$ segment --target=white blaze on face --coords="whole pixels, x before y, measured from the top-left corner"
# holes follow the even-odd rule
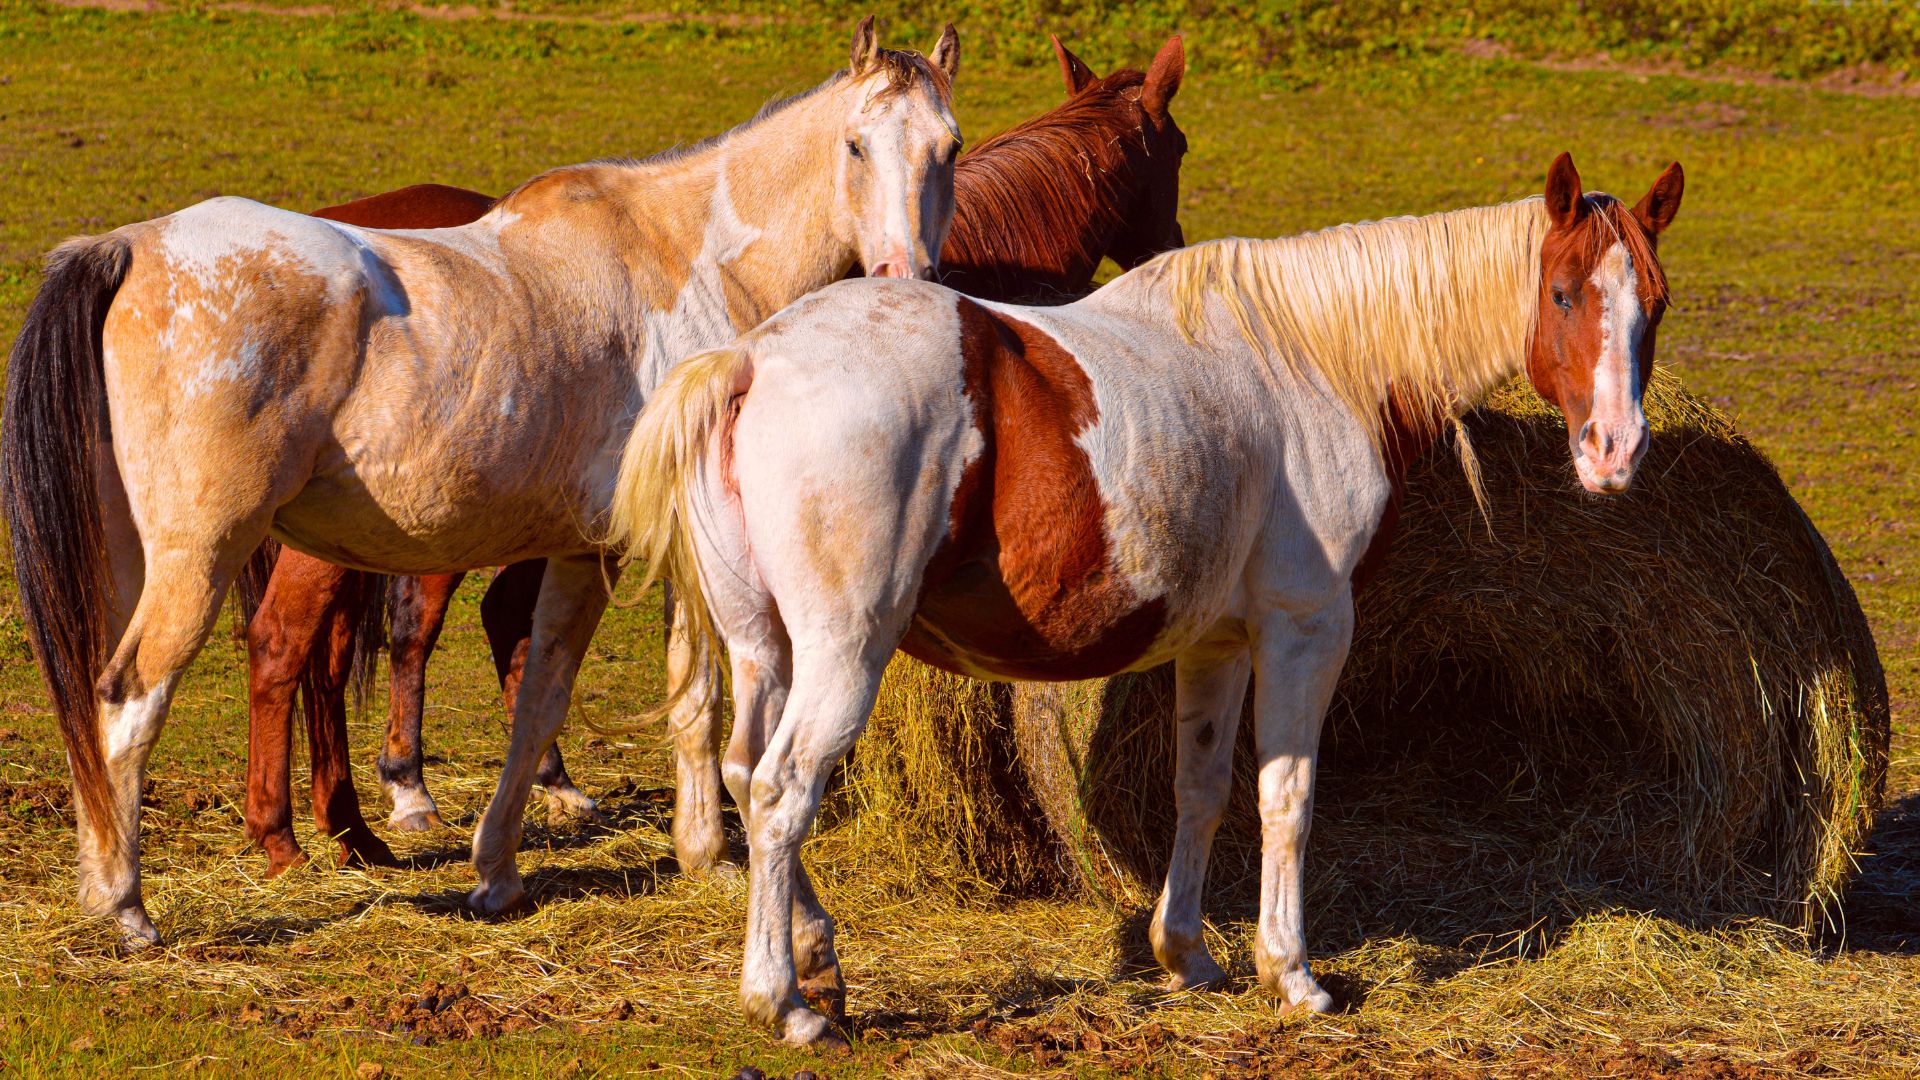
[[[849,166],[867,169],[868,203],[857,226],[862,263],[870,276],[930,278],[946,233],[938,190],[928,183],[946,145],[959,143],[957,122],[929,88],[917,87],[905,93],[889,95],[884,104],[871,104],[850,132],[862,156]]]
[[[1614,243],[1589,278],[1593,294],[1601,298],[1600,346],[1593,374],[1592,406],[1587,422],[1575,440],[1575,465],[1579,478],[1587,490],[1602,494],[1625,491],[1632,481],[1633,471],[1648,446],[1647,423],[1641,406],[1642,389],[1638,357],[1648,320],[1638,294],[1637,270],[1623,243]]]

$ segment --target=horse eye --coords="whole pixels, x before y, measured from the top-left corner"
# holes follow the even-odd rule
[[[1571,305],[1565,294],[1559,287],[1552,287],[1551,292],[1552,301],[1563,310],[1570,311]]]
[[[848,140],[846,146],[851,156],[856,159],[862,159],[864,155],[857,140]]]

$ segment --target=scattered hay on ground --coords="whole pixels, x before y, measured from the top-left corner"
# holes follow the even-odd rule
[[[1165,994],[1145,942],[1143,907],[1122,902],[1150,840],[1117,845],[1110,824],[1065,858],[1023,777],[1011,693],[896,663],[876,717],[804,856],[840,928],[856,1064],[823,1063],[829,1075],[965,1076],[1204,1073],[1533,1077],[1589,1074],[1697,1076],[1910,1074],[1920,1069],[1920,985],[1912,957],[1846,951],[1821,959],[1798,931],[1689,906],[1703,882],[1749,887],[1748,869],[1659,881],[1692,800],[1719,805],[1690,789],[1689,757],[1628,736],[1633,716],[1561,706],[1553,740],[1520,722],[1530,711],[1473,680],[1432,685],[1442,640],[1417,629],[1457,602],[1444,574],[1401,626],[1393,658],[1430,678],[1390,727],[1355,698],[1337,719],[1312,862],[1315,968],[1348,1011],[1329,1018],[1286,1017],[1253,983],[1243,841],[1227,840],[1208,938],[1235,981],[1229,994]],[[617,1038],[633,1069],[727,1070],[774,1055],[769,1036],[745,1024],[736,1005],[747,892],[743,875],[683,879],[671,863],[669,765],[658,752],[568,741],[569,768],[611,817],[611,827],[529,823],[521,860],[536,910],[498,923],[467,914],[469,832],[496,779],[498,727],[444,723],[432,733],[448,760],[430,778],[453,830],[388,837],[411,868],[336,872],[315,865],[267,882],[241,831],[238,765],[245,728],[230,728],[232,775],[157,770],[145,844],[149,903],[169,946],[126,957],[72,905],[72,837],[57,752],[15,770],[0,801],[0,964],[21,992],[86,993],[106,1018],[146,1016],[321,1046],[421,1044],[420,1054],[452,1054],[468,1039]],[[1874,682],[1785,556],[1754,569],[1809,599],[1781,616],[1808,629],[1797,655],[1860,664],[1828,675]],[[1504,413],[1475,422],[1493,486],[1499,565],[1547,559],[1515,533],[1516,494],[1500,482],[1501,426],[1544,423]],[[1837,757],[1784,754],[1807,711],[1780,705],[1742,762],[1808,769],[1807,802],[1828,800]],[[1662,440],[1647,468],[1680,477],[1696,452],[1725,468],[1725,442],[1677,453],[1688,430],[1717,431],[1665,388],[1654,399]],[[1756,814],[1761,841],[1804,852],[1809,821],[1844,838],[1850,816]],[[1884,714],[1840,696],[1817,699],[1857,709],[1861,807],[1873,794]],[[1781,671],[1780,628],[1737,625],[1732,633],[1762,674]],[[1165,772],[1137,747],[1107,760],[1135,801]],[[1498,739],[1450,740],[1447,725],[1472,702]],[[1458,571],[1492,591],[1504,579],[1478,562]],[[479,648],[478,629],[452,626],[449,649]],[[1153,828],[1166,808],[1135,803],[1131,820]],[[355,722],[356,745],[378,745],[373,718]],[[476,667],[471,699],[490,700],[489,671]],[[1760,519],[1755,536],[1791,535],[1786,524]],[[1114,852],[1101,877],[1077,858]],[[1677,680],[1701,664],[1685,658],[1660,671]],[[1102,894],[1062,887],[1074,881],[1113,881]]]

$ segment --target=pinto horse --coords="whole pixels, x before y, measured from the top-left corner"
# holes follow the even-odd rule
[[[1103,79],[1055,38],[1052,42],[1068,96],[1063,104],[978,144],[955,164],[955,217],[940,258],[942,283],[980,299],[1053,303],[1086,292],[1104,256],[1126,269],[1183,242],[1178,219],[1178,171],[1187,142],[1168,110],[1184,75],[1184,49],[1177,35],[1164,44],[1145,73],[1125,68]],[[328,725],[327,733],[311,732],[314,810],[321,834],[338,838],[342,863],[391,863],[392,853],[361,818],[347,756],[344,694],[364,635],[355,632],[355,619],[381,616],[362,574],[289,551],[272,567],[272,595],[248,622],[252,718],[246,815],[247,833],[269,854],[269,875],[306,858],[293,837],[288,779],[293,687],[299,681],[309,722]],[[389,721],[376,772],[392,801],[391,829],[427,829],[441,820],[423,780],[421,735],[426,665],[462,574],[396,579],[387,600],[392,614]],[[678,861],[685,870],[701,871],[727,856],[718,796],[717,729],[712,712],[704,709],[676,728],[677,802],[673,825]],[[481,604],[482,621],[510,714],[529,642],[544,559],[508,566],[494,578]],[[316,215],[377,227],[406,227],[415,213],[445,226],[484,212],[491,199],[462,189],[424,185],[317,211]],[[550,813],[591,815],[594,803],[568,779],[556,743],[542,758],[535,781],[547,790]]]
[[[430,231],[372,231],[227,197],[55,249],[8,367],[0,486],[15,546],[23,613],[63,731],[76,790],[80,901],[86,912],[114,918],[131,943],[158,940],[139,893],[141,780],[179,678],[205,641],[231,582],[266,537],[356,570],[420,575],[548,557],[504,772],[474,837],[478,908],[501,911],[524,896],[515,858],[534,767],[562,723],[581,656],[606,603],[609,562],[600,543],[621,449],[644,400],[679,356],[726,339],[861,263],[877,276],[930,277],[951,218],[952,172],[961,141],[949,102],[959,43],[949,26],[929,57],[880,48],[869,18],[854,33],[850,67],[715,139],[649,159],[600,162],[554,170],[521,186],[468,226]]]
[[[1200,906],[1209,846],[1231,783],[1230,757],[1248,679],[1254,679],[1263,857],[1256,957],[1260,981],[1291,1006],[1332,1007],[1307,966],[1302,868],[1320,726],[1351,638],[1353,575],[1389,504],[1393,417],[1456,416],[1516,370],[1564,411],[1576,475],[1589,492],[1626,491],[1650,436],[1640,404],[1668,291],[1654,242],[1678,211],[1683,175],[1672,165],[1631,210],[1609,196],[1585,193],[1567,155],[1550,168],[1543,199],[1341,227],[1288,240],[1218,240],[1169,253],[1063,308],[977,302],[932,283],[844,282],[810,296],[725,348],[684,360],[649,403],[627,445],[613,503],[611,537],[671,583],[689,611],[697,664],[725,644],[737,717],[723,773],[747,824],[752,857],[742,999],[747,1015],[799,1043],[834,1037],[799,990],[839,982],[832,926],[798,858],[829,774],[856,743],[895,648],[950,671],[986,679],[1082,680],[1174,661],[1177,675],[1177,839],[1149,938],[1175,989],[1220,986],[1225,975],[1203,945]]]

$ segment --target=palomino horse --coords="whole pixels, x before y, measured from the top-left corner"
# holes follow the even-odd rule
[[[302,699],[309,739],[313,812],[320,835],[335,838],[340,865],[398,865],[389,847],[367,826],[352,779],[346,728],[346,696],[351,680],[371,680],[375,644],[385,622],[387,578],[309,557],[269,539],[243,573],[238,587],[247,619],[250,721],[245,825],[247,833],[269,856],[269,877],[307,860],[292,830],[290,757],[295,690]],[[377,767],[396,804],[391,828],[425,828],[440,821],[421,783],[418,738],[426,655],[437,638],[448,600],[464,573],[394,579],[389,735]],[[452,228],[477,220],[495,204],[494,197],[448,185],[421,184],[314,211],[315,216],[366,228],[397,229]],[[567,776],[556,742],[542,755],[534,781],[547,790],[549,805],[591,810],[592,803]],[[410,759],[414,785],[394,784],[389,774],[403,773]],[[520,664],[505,688],[509,715],[512,711]],[[440,586],[438,605],[417,601]],[[538,598],[536,577],[527,603]],[[396,734],[409,740],[396,752]]]
[[[1183,242],[1178,220],[1178,172],[1186,141],[1168,110],[1184,74],[1184,51],[1177,35],[1165,44],[1145,73],[1124,69],[1102,79],[1055,38],[1053,44],[1068,96],[1066,103],[978,144],[955,164],[955,216],[941,256],[941,281],[978,299],[1055,301],[1085,293],[1102,258],[1109,254],[1125,269]],[[352,626],[363,611],[380,618],[363,575],[289,550],[271,570],[274,593],[248,624],[253,735],[249,759],[247,830],[269,854],[271,874],[305,857],[293,839],[288,781],[292,686],[299,679],[311,721],[330,725],[327,735],[313,734],[313,803],[322,834],[340,838],[342,862],[388,862],[392,854],[361,819],[347,758],[344,696],[362,636]],[[397,579],[388,600],[392,611],[390,722],[376,770],[394,805],[389,827],[412,830],[439,824],[438,811],[424,783],[420,737],[426,665],[462,574]],[[711,710],[700,710],[675,729],[679,801],[673,822],[678,863],[689,872],[703,870],[727,855],[718,795],[717,730]],[[480,612],[510,713],[529,641],[544,560],[514,564],[494,578]],[[411,213],[435,215],[435,225],[459,224],[444,218],[484,213],[491,200],[474,192],[424,185],[316,212],[356,224],[399,228]],[[546,788],[551,813],[591,814],[592,803],[567,777],[555,743],[542,759],[536,782]]]
[[[1219,985],[1225,977],[1202,943],[1200,905],[1209,845],[1227,796],[1234,733],[1249,676],[1254,677],[1264,855],[1255,953],[1261,982],[1293,1006],[1332,1007],[1306,964],[1302,869],[1320,724],[1351,639],[1353,574],[1388,505],[1390,416],[1455,416],[1518,369],[1565,412],[1576,475],[1590,492],[1626,491],[1649,437],[1640,402],[1668,292],[1654,242],[1679,208],[1682,172],[1672,165],[1631,211],[1608,195],[1584,195],[1570,157],[1554,161],[1542,200],[1340,227],[1288,240],[1219,240],[1163,255],[1072,306],[1043,308],[977,302],[933,284],[843,282],[807,298],[726,348],[685,360],[655,395],[633,431],[618,479],[610,534],[680,592],[703,652],[722,640],[730,657],[737,720],[723,773],[746,818],[751,847],[749,912],[741,995],[747,1014],[799,1043],[833,1036],[799,986],[838,981],[832,922],[816,901],[798,857],[829,774],[857,740],[895,647],[953,672],[994,679],[1081,679],[1176,662],[1178,821],[1174,853],[1149,936],[1176,989]]]
[[[549,557],[505,768],[474,839],[478,908],[497,912],[524,895],[514,856],[535,764],[561,725],[581,655],[607,600],[607,563],[599,541],[622,446],[645,397],[680,355],[728,337],[861,263],[878,276],[930,276],[948,226],[959,134],[948,101],[959,45],[950,26],[929,59],[879,48],[869,19],[855,32],[851,67],[724,135],[668,155],[563,168],[529,181],[467,227],[419,232],[374,232],[228,197],[57,248],[11,358],[0,483],[13,533],[25,620],[51,690],[75,776],[81,904],[141,941],[159,937],[140,900],[138,847],[141,780],[179,677],[204,642],[231,581],[266,536],[359,570],[422,574]]]

